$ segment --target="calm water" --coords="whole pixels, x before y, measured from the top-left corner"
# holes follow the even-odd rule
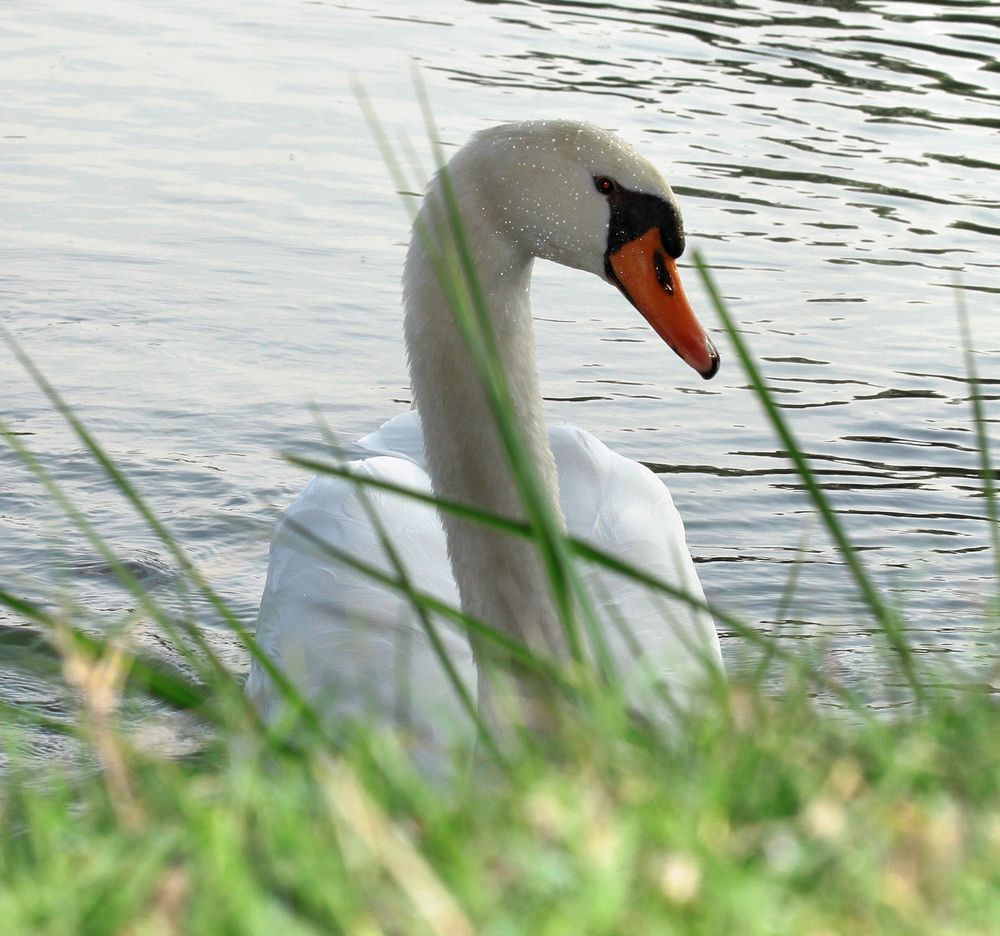
[[[954,309],[961,294],[973,317],[987,409],[995,426],[1000,382],[1000,65],[1000,4],[970,2],[526,2],[423,2],[412,16],[387,2],[102,3],[6,3],[0,16],[0,295],[3,321],[71,402],[241,616],[252,623],[263,580],[270,527],[306,479],[280,458],[282,450],[319,448],[310,403],[349,441],[409,405],[397,293],[407,234],[405,218],[349,86],[353,77],[365,86],[394,138],[409,138],[429,164],[409,73],[419,63],[449,149],[483,126],[517,117],[587,119],[622,133],[663,169],[680,197],[691,244],[703,250],[871,568],[907,608],[917,646],[972,671],[996,649],[982,611],[994,585]],[[669,353],[615,291],[584,275],[540,264],[534,284],[540,358],[549,417],[581,424],[624,453],[661,469],[687,521],[691,546],[711,600],[801,648],[829,641],[829,664],[846,674],[878,675],[867,621],[855,613],[851,586],[804,499],[690,270],[686,283],[723,352],[723,371],[706,385]],[[79,601],[101,627],[132,603],[9,451],[0,452],[0,583],[22,595]],[[0,352],[3,415],[162,599],[174,604],[175,575],[167,554],[116,494],[7,352]],[[0,668],[6,698],[44,700],[48,687]],[[797,554],[804,560],[795,598],[778,621],[781,597]],[[0,632],[8,646],[26,636],[21,623],[0,609]],[[727,636],[723,649],[734,671],[748,661],[744,643]],[[212,616],[192,598],[194,614],[212,629]]]

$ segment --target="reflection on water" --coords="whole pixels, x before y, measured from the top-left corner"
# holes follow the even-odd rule
[[[995,11],[988,2],[677,2],[658,5],[585,2],[430,2],[406,17],[384,2],[275,4],[261,1],[203,8],[189,1],[155,9],[114,2],[88,14],[72,3],[7,10],[0,179],[9,207],[0,217],[4,319],[245,619],[253,620],[273,517],[304,482],[278,455],[284,448],[319,448],[310,402],[349,440],[409,405],[397,295],[407,225],[349,89],[349,74],[364,83],[391,132],[419,142],[424,134],[407,78],[411,56],[421,64],[449,151],[485,125],[512,118],[556,116],[590,120],[621,132],[663,168],[681,198],[690,242],[707,256],[785,411],[868,563],[909,616],[918,647],[969,668],[991,655],[982,610],[995,587],[954,308],[963,299],[973,319],[983,402],[995,426],[1000,338],[994,323],[998,276],[1000,80]],[[856,613],[852,588],[717,329],[725,367],[705,386],[669,355],[615,293],[570,271],[542,266],[534,284],[543,386],[551,419],[574,421],[663,474],[682,509],[709,598],[784,639],[828,640],[831,665],[859,678],[874,671],[869,623]],[[128,606],[130,598],[6,450],[0,456],[8,481],[0,492],[0,565],[6,585],[31,597],[71,595],[102,620]],[[29,384],[5,362],[5,416],[150,587],[168,595],[175,581],[170,560]],[[14,647],[21,626],[0,610],[0,646]],[[44,689],[5,678],[5,696],[24,700]],[[210,624],[209,611],[189,597],[170,599]],[[747,651],[729,638],[724,652],[737,670]],[[687,290],[708,309],[690,269]],[[794,595],[784,595],[792,568],[798,576]]]

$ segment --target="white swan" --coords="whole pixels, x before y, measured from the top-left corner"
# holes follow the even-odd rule
[[[569,532],[703,599],[680,519],[667,489],[647,468],[613,453],[590,434],[576,428],[544,426],[528,291],[535,256],[593,273],[618,287],[673,349],[706,379],[718,370],[719,356],[688,304],[674,264],[685,246],[680,215],[672,192],[658,172],[618,137],[589,125],[562,121],[509,123],[480,133],[451,159],[447,170],[482,287],[522,437],[552,502],[559,504]],[[352,483],[319,475],[287,510],[274,535],[257,630],[257,642],[312,703],[331,719],[374,718],[406,729],[424,745],[444,744],[470,722],[407,600],[333,561],[303,539],[302,530],[384,570],[393,570]],[[471,504],[498,515],[524,516],[483,387],[438,281],[428,249],[449,245],[441,177],[431,182],[417,222],[431,238],[413,235],[404,272],[405,336],[417,412],[397,416],[359,443],[374,454],[351,464],[357,473]],[[368,494],[416,587],[529,644],[560,648],[559,627],[539,554],[523,540],[464,521],[397,494],[371,490]],[[583,572],[632,703],[648,715],[655,706],[654,683],[685,694],[709,666],[722,668],[718,639],[710,616],[589,565]],[[467,637],[443,619],[440,634],[472,698],[485,693]],[[278,715],[282,697],[260,664],[253,663],[246,692],[268,719]],[[630,645],[620,626],[623,621],[635,639]]]

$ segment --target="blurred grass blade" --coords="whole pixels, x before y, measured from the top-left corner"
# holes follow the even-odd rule
[[[409,901],[425,925],[424,931],[442,936],[473,936],[477,932],[458,902],[421,854],[409,835],[391,818],[360,781],[354,770],[345,763],[325,758],[316,764],[316,775],[327,808],[345,837],[355,838],[368,851],[375,863],[383,868]]]
[[[986,515],[991,536],[994,564],[994,575],[997,588],[997,599],[1000,603],[1000,510],[998,506],[995,482],[996,475],[991,463],[990,444],[980,382],[978,377],[970,323],[962,288],[956,285],[955,292],[957,310],[969,396],[978,447],[980,471],[982,478]]]
[[[427,593],[414,588],[408,591],[397,578],[373,565],[357,558],[347,551],[320,537],[308,528],[290,520],[286,520],[290,530],[305,543],[331,559],[350,568],[389,589],[408,596],[427,610],[453,621],[471,634],[495,643],[498,649],[521,664],[551,679],[562,680],[559,669],[555,664],[532,652],[517,640],[499,631]]]
[[[805,564],[805,556],[811,536],[811,525],[804,530],[774,615],[774,621],[779,629],[791,612],[802,569]],[[779,633],[774,635],[757,665],[751,678],[751,685],[761,685],[768,675],[781,637]]]
[[[208,690],[192,682],[176,672],[167,664],[132,655],[127,685],[175,707],[190,710],[201,709],[208,696]],[[51,614],[36,604],[0,588],[0,605],[5,606],[20,617],[43,628],[40,637],[46,647],[59,654],[47,635],[58,629],[68,636],[78,648],[93,656],[100,655],[107,650],[108,642],[81,630],[67,620],[58,620]]]
[[[0,721],[9,724],[28,726],[45,730],[66,737],[77,738],[79,734],[76,724],[63,721],[44,714],[29,705],[17,704],[0,699],[0,712],[3,716]]]
[[[399,494],[412,500],[424,503],[459,517],[514,535],[530,538],[534,533],[528,523],[496,515],[422,491],[379,479],[360,476],[344,464],[327,462],[290,453],[284,453],[285,460],[308,471],[346,479],[366,487]]]

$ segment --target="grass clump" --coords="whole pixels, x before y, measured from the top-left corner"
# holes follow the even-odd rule
[[[998,806],[1000,713],[986,696],[969,694],[946,700],[912,717],[860,724],[813,705],[805,694],[772,702],[752,687],[736,686],[681,741],[654,748],[595,733],[594,725],[578,725],[514,760],[505,776],[469,773],[445,796],[415,773],[393,740],[372,730],[341,749],[277,750],[247,723],[232,719],[228,734],[194,757],[177,760],[137,749],[113,723],[95,750],[105,769],[61,776],[53,767],[27,774],[15,756],[0,793],[0,819],[6,832],[0,845],[0,929],[13,933],[608,933],[987,933],[1000,912],[1000,810]],[[114,769],[105,758],[116,749]]]

